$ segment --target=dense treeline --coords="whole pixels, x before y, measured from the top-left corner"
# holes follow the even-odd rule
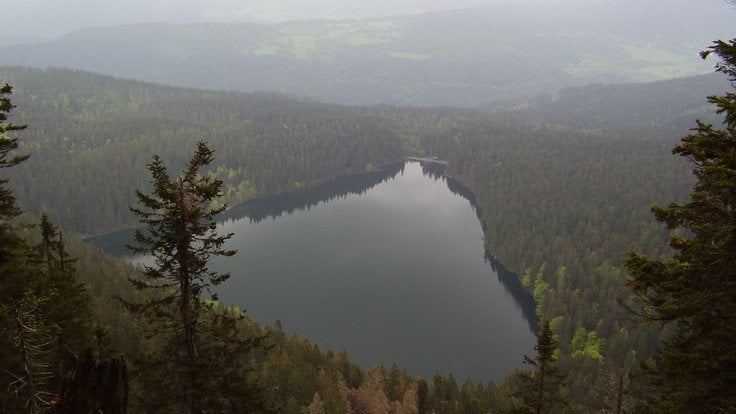
[[[3,178],[0,230],[0,284],[4,293],[1,300],[0,339],[3,351],[0,355],[1,377],[0,410],[4,412],[47,412],[50,407],[59,412],[97,412],[101,402],[110,402],[111,395],[83,394],[64,399],[57,394],[66,368],[59,368],[66,354],[87,352],[91,349],[103,359],[120,352],[133,356],[130,395],[130,411],[165,412],[171,407],[186,406],[187,395],[164,393],[164,384],[179,380],[168,365],[159,366],[148,356],[167,349],[160,336],[163,325],[139,319],[122,311],[113,297],[125,297],[129,307],[135,301],[148,301],[144,308],[164,304],[161,297],[134,291],[128,280],[141,280],[140,270],[106,256],[72,237],[71,243],[62,241],[62,232],[43,215],[36,229],[18,224],[17,218],[22,212]],[[208,378],[219,378],[223,371],[201,376],[195,374],[197,402],[224,404],[223,395],[229,406],[247,407],[254,412],[338,412],[352,413],[375,412],[418,412],[418,407],[442,407],[448,397],[439,391],[461,394],[454,379],[435,378],[432,388],[394,367],[389,372],[381,367],[365,372],[352,363],[346,353],[324,353],[308,342],[286,337],[279,327],[262,329],[247,319],[241,311],[225,307],[214,301],[206,301],[203,317],[216,327],[221,320],[225,330],[236,329],[247,344],[252,337],[269,343],[250,352],[218,352],[215,356],[238,372],[221,379],[219,384],[210,383]],[[18,140],[6,133],[22,130],[23,126],[2,122],[0,126],[0,167],[16,167],[28,158],[17,154]],[[123,384],[124,393],[116,395],[118,412],[126,413],[128,386]],[[3,97],[1,122],[13,106]],[[213,179],[213,191],[207,194],[216,195],[222,182]],[[201,412],[202,408],[189,403],[190,412]],[[158,334],[144,337],[141,333],[152,329]],[[151,163],[150,171],[160,171],[160,164]],[[153,198],[138,193],[141,200],[153,202]],[[95,384],[78,384],[82,390]],[[3,95],[11,93],[8,86],[2,90]],[[106,378],[98,378],[92,382],[107,382]],[[147,274],[160,274],[149,267]],[[210,338],[223,334],[216,330]],[[211,177],[200,177],[206,184]],[[208,197],[199,200],[206,204]]]
[[[633,366],[638,359],[650,357],[658,344],[658,332],[637,323],[620,303],[632,305],[633,295],[624,285],[626,275],[621,267],[624,252],[634,249],[657,257],[667,251],[663,228],[652,222],[648,209],[650,205],[683,198],[692,183],[685,163],[669,155],[674,139],[585,134],[560,128],[502,126],[490,120],[475,120],[426,136],[425,151],[448,161],[448,173],[474,190],[485,228],[487,250],[520,276],[522,282],[537,303],[537,316],[550,322],[559,340],[564,365],[568,365],[570,393],[580,403],[593,408],[602,400],[600,395],[584,391],[593,383],[605,388],[609,372],[620,373]]]
[[[607,135],[619,135],[642,138],[665,137],[677,137],[690,128],[695,118],[708,122],[719,122],[712,106],[705,97],[718,93],[728,87],[727,79],[714,74],[697,76],[642,84],[592,84],[583,86],[564,88],[553,97],[549,95],[542,95],[528,102],[507,103],[495,105],[498,114],[522,121],[545,125],[557,125],[587,131],[603,133]]]
[[[0,180],[0,290],[4,293],[0,297],[0,358],[1,373],[0,386],[4,391],[0,396],[0,410],[10,412],[26,410],[31,413],[38,413],[50,404],[61,376],[55,368],[67,349],[77,349],[92,344],[94,322],[90,313],[88,293],[76,280],[74,262],[67,253],[61,231],[43,214],[39,223],[20,227],[15,219],[23,212],[18,206],[12,191],[7,185],[9,181],[4,175]],[[9,98],[13,88],[5,83],[0,89],[0,169],[18,168],[29,156],[18,152],[19,142],[14,134],[25,129],[26,126],[11,122],[7,117],[14,107]],[[29,232],[35,239],[27,237]]]
[[[640,361],[651,356],[666,333],[634,322],[622,305],[635,305],[621,263],[624,252],[633,249],[656,258],[667,253],[664,229],[652,221],[647,206],[684,198],[693,182],[686,164],[669,154],[677,136],[661,131],[645,137],[633,132],[630,118],[625,128],[566,124],[544,127],[499,120],[472,111],[428,110],[402,110],[388,107],[352,108],[303,102],[272,95],[247,95],[170,88],[57,69],[42,71],[12,68],[2,70],[0,74],[18,85],[16,118],[31,125],[23,134],[23,148],[34,156],[13,171],[11,183],[22,206],[36,213],[47,211],[50,217],[78,232],[92,233],[134,224],[128,212],[134,189],[146,189],[148,181],[143,167],[156,152],[176,171],[186,163],[187,151],[197,139],[207,138],[218,155],[210,174],[225,182],[226,201],[233,202],[315,186],[340,175],[371,171],[411,153],[437,156],[449,162],[447,172],[472,190],[485,228],[487,250],[518,276],[537,304],[537,315],[549,324],[559,348],[556,359],[566,377],[559,395],[572,401],[566,409],[584,411],[609,408],[621,396],[619,384],[628,384],[629,371]],[[502,385],[460,383],[454,378],[415,379],[397,367],[362,370],[351,363],[347,354],[325,353],[300,338],[286,338],[278,327],[258,327],[246,319],[242,329],[254,335],[269,333],[272,349],[257,356],[255,376],[280,412],[321,412],[416,412],[467,412],[506,411],[520,407],[518,392],[525,385],[525,373],[512,373]],[[124,280],[136,271],[86,247],[76,246],[78,277],[90,294],[99,352],[140,352],[143,326],[110,303],[111,295],[132,294]],[[571,128],[598,129],[593,134]]]
[[[357,108],[303,102],[276,95],[251,95],[170,88],[65,70],[51,69],[45,71],[15,68],[0,71],[0,77],[16,85],[17,118],[23,122],[34,120],[23,141],[23,148],[35,154],[24,168],[13,172],[13,179],[22,184],[15,189],[18,201],[31,211],[49,210],[51,217],[64,227],[82,233],[96,233],[132,225],[134,221],[127,208],[133,204],[133,189],[147,187],[144,169],[132,167],[145,165],[151,153],[160,154],[178,170],[186,161],[181,149],[189,147],[199,139],[206,139],[218,154],[217,164],[210,172],[225,182],[225,201],[232,205],[257,196],[266,196],[310,187],[338,176],[368,171],[401,158],[404,150],[392,121]]]
[[[640,253],[630,252],[625,262],[626,268],[632,273],[628,283],[641,301],[640,316],[647,321],[669,324],[674,332],[658,350],[653,362],[643,366],[639,393],[641,397],[637,410],[643,412],[686,412],[695,409],[711,413],[730,412],[736,410],[736,355],[721,350],[736,342],[736,330],[731,322],[736,309],[736,282],[734,276],[736,241],[736,95],[733,88],[736,77],[736,39],[715,41],[701,56],[717,55],[716,71],[726,75],[732,86],[727,92],[708,96],[709,100],[724,117],[719,126],[699,120],[689,134],[683,137],[673,152],[689,161],[697,181],[686,202],[671,202],[665,206],[655,206],[651,209],[657,221],[665,224],[672,233],[669,242],[674,253],[665,258],[647,257]]]

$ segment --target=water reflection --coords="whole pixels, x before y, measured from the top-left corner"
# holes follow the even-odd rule
[[[315,188],[304,191],[284,194],[250,201],[234,207],[226,212],[221,216],[223,220],[238,220],[247,217],[251,222],[256,223],[268,218],[275,219],[285,214],[291,214],[297,211],[303,211],[320,204],[353,195],[359,195],[364,194],[369,190],[379,184],[393,178],[399,173],[403,173],[405,164],[403,162],[384,166],[370,173],[350,175],[336,178]]]
[[[401,162],[383,166],[370,173],[350,175],[338,177],[312,189],[251,200],[231,208],[219,216],[220,224],[247,218],[254,224],[266,219],[276,219],[285,214],[289,215],[295,212],[308,210],[317,205],[352,195],[361,195],[377,185],[395,177],[404,171],[405,163]],[[120,257],[130,257],[133,253],[125,246],[133,244],[135,231],[143,228],[129,228],[101,235],[88,237],[84,240],[101,248],[112,255]]]
[[[522,356],[533,352],[535,324],[533,303],[518,283],[518,278],[485,254],[473,193],[444,174],[444,166],[436,163],[400,163],[370,174],[339,178],[317,189],[249,202],[229,210],[220,230],[236,234],[227,246],[238,250],[236,257],[213,260],[213,268],[233,275],[219,295],[224,302],[245,308],[256,322],[271,323],[280,318],[286,333],[296,333],[334,351],[347,350],[359,364],[368,367],[380,362],[389,365],[394,361],[413,374],[431,377],[435,372],[452,373],[459,379],[498,380],[521,364]],[[112,239],[96,238],[90,240],[114,253],[132,239],[132,231],[116,233]]]
[[[532,296],[523,287],[517,274],[510,271],[494,257],[486,251],[484,255],[484,260],[489,263],[496,274],[499,281],[503,286],[513,297],[521,308],[529,327],[532,332],[538,332],[538,319],[535,313],[535,304]],[[452,193],[461,197],[469,201],[471,206],[475,212],[483,228],[484,235],[486,230],[485,225],[482,221],[482,209],[477,206],[475,194],[467,187],[458,181],[451,177],[444,175],[446,167],[439,163],[425,162],[421,162],[422,171],[425,176],[436,180],[442,180],[446,182],[447,186]]]
[[[101,235],[93,236],[84,239],[84,242],[90,243],[100,248],[106,252],[112,255],[129,259],[133,256],[132,252],[125,246],[134,244],[134,237],[135,233],[139,228],[130,228]],[[142,230],[145,228],[140,228]]]
[[[535,333],[539,331],[539,321],[535,313],[536,304],[531,296],[523,287],[517,274],[510,271],[504,266],[493,256],[486,252],[485,259],[491,266],[497,275],[499,281],[509,293],[513,296],[517,303],[521,308],[529,327],[530,331]]]

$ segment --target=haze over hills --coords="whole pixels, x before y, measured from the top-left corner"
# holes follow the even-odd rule
[[[249,0],[180,1],[67,0],[55,6],[46,0],[6,0],[2,14],[9,23],[0,30],[0,86],[0,163],[0,197],[0,309],[7,310],[0,326],[0,400],[0,412],[27,412],[28,402],[16,378],[34,378],[19,336],[26,334],[24,320],[38,324],[38,343],[66,345],[65,338],[80,338],[72,352],[95,346],[102,357],[122,352],[131,358],[131,411],[186,411],[202,395],[233,412],[256,412],[262,398],[278,413],[432,412],[451,413],[539,411],[547,401],[570,413],[621,411],[691,412],[707,407],[735,407],[736,362],[722,347],[736,340],[730,316],[736,313],[736,290],[729,283],[736,247],[722,241],[723,228],[733,228],[734,160],[734,93],[707,101],[706,96],[732,92],[736,79],[736,40],[716,45],[708,62],[697,56],[716,39],[731,39],[736,0],[620,0],[463,0],[451,11],[449,1],[389,3],[277,0],[267,4]],[[145,335],[139,316],[123,312],[112,299],[143,285],[133,268],[81,247],[68,256],[63,241],[140,224],[129,207],[139,201],[154,211],[137,215],[142,220],[170,211],[185,220],[205,218],[198,212],[265,198],[300,195],[348,176],[358,179],[399,169],[408,156],[438,168],[428,175],[469,200],[483,230],[472,239],[493,268],[504,269],[542,328],[529,370],[513,371],[500,383],[477,384],[452,375],[417,378],[396,358],[394,366],[357,367],[346,352],[338,354],[286,333],[280,322],[262,329],[225,304],[250,304],[239,299],[192,297],[210,312],[204,316],[242,331],[201,336],[203,347],[163,336],[170,322],[149,321],[157,335]],[[303,271],[306,261],[264,238],[254,239],[279,261],[290,261],[295,282],[277,290],[285,308],[302,300],[322,303],[306,286],[356,305],[353,295],[366,299],[367,322],[348,316],[343,305],[330,307],[330,314],[348,318],[353,326],[373,326],[393,318],[371,310],[384,307],[383,293],[395,294],[402,271],[384,288],[376,289],[375,279],[386,260],[367,243],[395,237],[396,224],[374,237],[331,222],[325,226],[359,242],[352,251],[322,250],[340,259],[341,275],[320,286]],[[440,328],[483,312],[471,307],[448,323],[419,312],[435,334],[409,350],[417,353],[430,341],[477,342],[479,330],[503,340],[507,335],[480,322],[469,335],[447,333]],[[680,327],[658,323],[659,299],[685,304],[671,320],[691,324],[705,336],[682,338]],[[492,296],[461,281],[458,270],[432,265],[438,277],[493,304]],[[198,256],[180,254],[181,227],[163,234],[180,264]],[[432,283],[424,279],[407,284],[440,311],[451,302],[417,288]],[[300,255],[332,236],[301,229]],[[43,218],[36,229],[9,221],[22,211]],[[354,349],[388,341],[381,333],[367,332]],[[665,367],[648,385],[635,367]],[[59,366],[63,355],[56,351],[37,355],[46,366]],[[348,276],[359,275],[347,294],[331,289]],[[402,245],[433,237],[448,245],[448,238],[407,233]],[[644,259],[668,257],[692,241],[695,248],[666,262]],[[276,274],[242,265],[232,275]],[[188,176],[169,184],[164,164]],[[434,355],[432,360],[455,359],[468,349]],[[186,368],[173,361],[185,347],[190,352]],[[366,273],[342,266],[358,256]],[[459,215],[450,213],[434,220],[452,226]],[[662,409],[647,405],[646,394],[662,399]],[[259,345],[262,331],[272,336],[274,347]],[[525,400],[545,388],[552,399]],[[672,145],[690,130],[675,151],[696,163],[672,155]],[[726,76],[710,73],[719,56]],[[444,255],[442,247],[426,247],[421,254]],[[385,209],[371,207],[373,228]],[[429,191],[421,191],[423,204],[436,202]],[[201,239],[200,247],[218,244],[225,239]],[[399,333],[417,328],[412,322],[399,324]],[[641,324],[631,310],[658,324]],[[679,356],[666,365],[669,345]],[[363,191],[370,181],[338,194]],[[675,231],[669,245],[663,223]],[[195,366],[193,348],[206,358]],[[42,392],[53,395],[57,378]],[[193,182],[211,183],[198,193]],[[200,325],[184,318],[184,330]],[[282,21],[292,13],[307,20]],[[51,41],[27,39],[62,34]],[[509,327],[527,329],[528,319]],[[164,203],[134,191],[150,192]],[[190,161],[189,149],[202,149]],[[404,256],[401,246],[389,249]]]
[[[627,84],[594,84],[565,88],[554,96],[542,95],[532,100],[514,104],[506,103],[498,104],[494,111],[522,122],[530,122],[545,125],[562,125],[570,128],[591,131],[646,136],[653,133],[659,136],[676,137],[691,128],[694,119],[699,119],[705,122],[717,124],[721,121],[714,111],[714,106],[707,101],[707,96],[716,95],[729,86],[727,78],[712,74],[647,83]]]
[[[129,24],[148,22],[188,23],[197,22],[280,22],[293,20],[316,19],[366,18],[417,13],[458,8],[484,3],[489,0],[406,0],[399,2],[387,0],[312,0],[308,1],[294,0],[214,0],[205,2],[190,0],[159,0],[154,2],[142,0],[108,1],[80,0],[69,0],[62,2],[50,2],[42,0],[6,0],[4,4],[3,13],[6,19],[0,30],[0,37],[13,35],[47,37],[56,36],[84,27]]]
[[[267,90],[347,104],[376,104],[477,106],[504,99],[555,91],[563,87],[598,82],[625,82],[667,79],[709,72],[713,63],[700,61],[696,54],[728,29],[732,10],[717,1],[694,14],[689,2],[679,1],[664,5],[649,1],[617,6],[607,1],[580,4],[550,1],[537,4],[500,2],[462,9],[383,18],[343,20],[304,20],[276,24],[240,23],[141,24],[81,29],[50,41],[0,47],[0,64],[67,67],[166,84],[224,90]],[[706,19],[709,25],[697,24]]]

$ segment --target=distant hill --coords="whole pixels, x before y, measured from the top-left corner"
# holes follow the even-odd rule
[[[675,137],[683,136],[690,128],[695,126],[696,119],[712,123],[720,123],[720,117],[715,113],[714,108],[707,100],[707,96],[723,93],[729,86],[728,79],[718,73],[664,81],[632,84],[594,84],[583,86],[565,88],[553,97],[548,95],[521,103],[500,105],[495,109],[497,113],[526,122],[549,125],[563,125],[571,128],[592,131],[604,131],[608,133],[621,133],[647,135],[655,131],[659,135],[665,134]]]
[[[42,70],[16,67],[0,67],[0,82],[14,84],[13,102],[18,106],[13,113],[13,122],[30,124],[22,134],[23,151],[32,154],[31,159],[11,173],[11,184],[22,206],[37,214],[52,209],[53,219],[71,230],[88,234],[118,229],[135,223],[127,208],[135,203],[133,190],[147,188],[148,176],[145,166],[154,152],[177,168],[185,162],[196,139],[207,139],[217,152],[216,175],[226,181],[226,200],[231,206],[253,197],[273,195],[314,186],[341,175],[359,173],[398,160],[410,153],[437,153],[422,143],[428,135],[454,136],[453,127],[490,117],[486,111],[456,110],[444,108],[411,110],[397,107],[353,107],[301,101],[277,95],[218,92],[164,86],[63,69]],[[687,133],[697,118],[713,122],[713,112],[703,97],[724,90],[725,82],[722,76],[710,75],[667,81],[627,85],[593,85],[564,89],[555,99],[543,98],[495,108],[491,116],[500,127],[510,118],[513,124],[542,124],[596,132],[605,137],[664,137],[668,143]],[[535,128],[523,128],[511,135],[538,134]]]
[[[504,2],[458,10],[373,19],[299,21],[273,25],[250,23],[144,24],[82,29],[51,41],[0,47],[0,64],[67,67],[166,84],[223,90],[274,91],[339,103],[358,104],[382,103],[425,106],[472,106],[595,82],[624,82],[667,79],[708,72],[713,63],[701,61],[696,54],[723,31],[725,17],[716,14],[712,6],[704,6],[701,14],[693,18],[681,1],[670,2],[666,8],[648,0],[623,11],[604,2],[584,7],[567,2],[529,7]],[[693,20],[708,19],[705,28]]]

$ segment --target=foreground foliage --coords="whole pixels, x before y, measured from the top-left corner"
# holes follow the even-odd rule
[[[38,226],[40,231],[33,230],[28,226],[18,226],[17,218],[23,211],[16,205],[13,193],[7,186],[8,180],[3,177],[0,181],[0,293],[0,390],[0,412],[19,412],[24,410],[35,413],[47,410],[59,381],[56,365],[64,353],[91,345],[93,328],[89,305],[89,297],[82,285],[77,282],[75,272],[57,227],[43,215]],[[8,123],[8,115],[13,107],[9,98],[12,88],[6,85],[0,88],[0,168],[16,167],[27,159],[28,155],[17,155],[18,140],[9,133],[26,129],[23,125]],[[27,236],[35,238],[39,241],[35,245]]]
[[[533,359],[525,355],[524,362],[532,368],[532,372],[522,372],[518,374],[519,384],[513,396],[521,402],[520,406],[513,411],[536,413],[559,412],[568,403],[562,384],[565,375],[560,374],[558,365],[555,360],[555,352],[557,348],[557,343],[548,321],[544,321],[540,330],[535,348],[537,354]]]
[[[675,252],[674,256],[660,261],[632,252],[625,263],[632,275],[628,283],[641,299],[642,305],[640,313],[644,320],[675,324],[675,332],[658,352],[653,364],[645,367],[643,380],[646,392],[644,396],[645,408],[655,412],[690,412],[696,408],[702,412],[726,412],[736,409],[736,355],[731,348],[736,342],[736,330],[732,324],[736,312],[736,209],[736,94],[731,92],[709,98],[724,116],[723,129],[702,122],[672,151],[691,161],[697,182],[687,203],[672,203],[665,207],[654,207],[653,211],[657,220],[666,224],[673,233],[669,243]],[[714,53],[722,59],[716,69],[727,75],[732,83],[736,81],[736,40],[716,42],[703,56]]]
[[[199,142],[195,153],[180,177],[172,179],[159,157],[155,155],[148,167],[152,175],[153,194],[136,193],[142,208],[131,209],[148,228],[144,231],[137,231],[135,237],[137,245],[131,248],[135,253],[151,255],[154,265],[144,265],[144,277],[129,279],[138,290],[154,290],[151,298],[143,302],[124,301],[129,309],[144,316],[149,320],[155,345],[154,350],[142,354],[137,362],[143,393],[141,404],[147,412],[165,412],[171,409],[193,413],[214,411],[248,412],[264,410],[262,397],[249,381],[250,366],[247,357],[253,350],[258,350],[263,337],[246,337],[240,332],[239,324],[244,318],[244,314],[217,307],[216,296],[205,302],[203,295],[230,277],[209,269],[211,257],[232,256],[236,251],[224,249],[224,244],[233,234],[217,234],[215,218],[226,206],[212,209],[211,204],[221,193],[222,181],[203,175],[203,170],[214,160],[214,152],[203,142]]]

